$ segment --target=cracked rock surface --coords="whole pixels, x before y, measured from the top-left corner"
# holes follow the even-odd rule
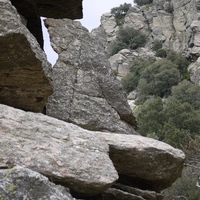
[[[23,24],[20,17],[15,8],[11,4],[9,0],[0,0],[0,11],[1,15],[0,24],[0,103],[8,105],[25,110],[36,112],[41,112],[46,102],[49,95],[52,94],[53,90],[51,83],[51,65],[47,62],[45,53],[43,52],[35,38],[33,36]]]
[[[136,134],[134,127],[136,127],[136,123],[135,118],[132,114],[125,95],[119,82],[114,75],[104,52],[102,45],[92,38],[86,28],[82,27],[80,23],[67,19],[60,20],[50,19],[46,19],[45,23],[50,35],[52,46],[59,56],[57,62],[53,68],[53,83],[55,90],[53,94],[49,99],[47,105],[47,115],[69,122],[76,124],[86,129],[98,131],[106,131],[130,134]]]

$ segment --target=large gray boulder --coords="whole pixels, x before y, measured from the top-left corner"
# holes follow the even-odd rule
[[[105,141],[98,136],[98,134],[92,134],[88,131],[76,126],[76,125],[66,123],[42,114],[27,112],[3,105],[0,105],[0,157],[0,168],[10,168],[16,165],[23,166],[38,172],[48,177],[53,181],[66,186],[77,192],[88,195],[92,195],[101,193],[107,189],[118,179],[118,175],[108,155],[109,148]]]
[[[143,189],[149,189],[158,191],[170,186],[181,174],[185,157],[183,152],[164,143],[156,140],[135,135],[118,134],[87,131],[75,125],[64,122],[42,114],[26,112],[3,105],[0,105],[0,134],[1,138],[0,143],[0,168],[5,168],[12,167],[17,164],[34,170],[50,178],[54,181],[67,186],[76,192],[91,195],[101,193],[110,187],[118,178],[118,172],[120,176],[120,181],[127,183],[128,181],[136,187]]]
[[[63,186],[58,186],[49,181],[47,177],[45,177],[40,174],[29,169],[18,166],[8,169],[0,169],[0,199],[5,200],[9,200],[13,199],[18,200],[22,199],[25,200],[31,199],[36,200],[42,199],[43,200],[76,200],[69,193],[66,188],[62,187]]]
[[[42,111],[45,104],[49,95],[52,94],[53,90],[51,83],[51,65],[47,61],[45,53],[43,52],[35,38],[33,36],[23,24],[19,15],[16,10],[11,4],[10,0],[0,0],[0,11],[1,15],[0,26],[0,103],[9,105],[18,108],[31,111],[38,112]]]
[[[185,156],[181,150],[173,148],[173,147],[167,144],[153,139],[140,136],[136,135],[131,135],[113,134],[103,133],[100,135],[109,145],[109,155],[115,167],[118,172],[120,177],[119,181],[125,184],[127,184],[138,188],[151,190],[156,191],[160,191],[170,186],[177,178],[181,177]]]
[[[114,75],[104,52],[102,45],[91,37],[87,29],[83,28],[80,23],[67,19],[62,20],[48,19],[44,21],[49,31],[52,45],[52,46],[59,56],[58,60],[53,69],[53,83],[55,90],[53,95],[49,99],[46,107],[47,115],[69,122],[76,124],[86,129],[98,131],[106,131],[130,134],[137,134],[133,128],[137,125],[134,117],[127,102],[126,96],[119,82]]]

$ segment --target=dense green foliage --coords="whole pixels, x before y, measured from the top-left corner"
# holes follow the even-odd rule
[[[148,4],[153,3],[153,0],[134,0],[134,4],[135,3],[140,6],[142,6]]]
[[[190,140],[193,140],[199,134],[200,128],[200,110],[199,103],[200,87],[194,85],[188,81],[184,80],[177,85],[172,88],[172,93],[168,98],[163,101],[160,97],[152,97],[146,101],[138,108],[137,113],[137,118],[139,126],[139,131],[142,135],[147,136],[153,133],[158,139],[166,142],[174,146],[182,149],[187,148],[190,143]]]
[[[116,21],[117,24],[119,25],[123,24],[124,18],[126,15],[131,6],[131,4],[123,3],[125,4],[121,4],[119,7],[115,7],[111,9],[111,14],[115,17]]]
[[[162,97],[167,96],[169,95],[171,91],[171,87],[177,84],[180,80],[180,74],[178,70],[174,64],[171,61],[167,60],[161,60],[159,61],[154,63],[145,68],[141,75],[138,86],[138,91],[142,94],[146,96],[149,95],[154,95]]]
[[[134,90],[135,90],[138,85],[140,78],[144,69],[151,64],[152,64],[156,61],[152,59],[149,59],[145,60],[139,59],[134,61],[130,69],[130,73],[128,73],[126,77],[122,78],[122,80],[121,80],[124,90],[128,93]]]
[[[118,33],[117,36],[116,40],[112,43],[111,48],[111,55],[113,55],[117,53],[121,50],[125,48],[130,49],[136,49],[144,45],[146,41],[146,36],[133,28],[127,27],[125,28],[121,28]]]
[[[152,50],[155,51],[156,51],[162,48],[163,45],[161,44],[163,43],[158,40],[155,40],[153,44]]]
[[[122,79],[122,83],[124,90],[128,93],[133,90],[137,89],[137,90],[142,96],[155,95],[162,97],[167,96],[170,94],[172,86],[177,85],[180,80],[181,74],[180,76],[180,72],[177,68],[177,65],[172,62],[171,61],[166,59],[158,61],[155,61],[151,59],[148,59],[144,60],[136,60],[133,64],[130,70],[130,72],[127,76]]]

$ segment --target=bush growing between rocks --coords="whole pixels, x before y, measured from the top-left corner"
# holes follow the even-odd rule
[[[156,55],[155,53],[156,57],[165,58],[167,57],[167,53],[166,50],[162,49],[158,49],[157,51],[156,49]]]
[[[130,69],[130,73],[129,73],[121,80],[124,90],[128,93],[134,90],[135,90],[138,85],[138,83],[140,79],[141,75],[146,67],[151,64],[152,64],[156,61],[152,59],[136,59],[138,60],[134,60]]]
[[[111,9],[111,14],[115,17],[117,25],[119,25],[123,24],[124,20],[124,18],[126,15],[128,11],[131,7],[131,4],[123,3],[125,4],[121,4],[119,7],[115,7]]]
[[[146,36],[133,28],[129,27],[125,27],[127,28],[121,28],[118,33],[117,36],[116,40],[112,43],[111,48],[111,55],[113,55],[117,53],[121,50],[126,48],[127,49],[137,49],[139,47],[143,47],[146,42]]]
[[[170,95],[172,86],[177,85],[180,80],[180,74],[178,70],[174,64],[171,61],[167,60],[161,60],[159,61],[154,63],[145,68],[141,75],[137,88],[137,89],[140,94],[148,96],[149,95],[154,95],[162,97],[166,97],[166,96]]]
[[[156,51],[162,48],[162,46],[163,46],[161,41],[157,40],[155,40],[153,44],[153,48],[152,46],[153,51]]]

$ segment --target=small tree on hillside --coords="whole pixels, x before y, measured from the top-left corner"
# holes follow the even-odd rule
[[[116,21],[117,24],[119,25],[123,23],[124,18],[126,15],[131,6],[131,4],[123,3],[125,4],[121,4],[119,7],[115,7],[111,9],[111,14],[115,17]]]
[[[113,55],[117,53],[121,50],[126,48],[129,49],[137,49],[139,47],[144,46],[144,45],[146,42],[146,36],[137,30],[131,27],[125,27],[120,29],[117,35],[117,39],[112,43],[111,48],[111,55]],[[121,49],[120,47],[121,45]]]

